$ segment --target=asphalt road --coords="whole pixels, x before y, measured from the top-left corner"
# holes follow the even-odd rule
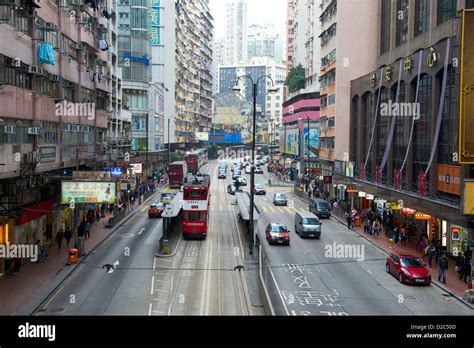
[[[325,315],[334,316],[357,315],[473,315],[473,311],[457,300],[434,285],[426,286],[412,286],[400,284],[397,279],[385,271],[386,255],[372,244],[334,219],[323,219],[322,235],[320,239],[302,239],[294,231],[294,216],[296,211],[308,211],[307,204],[292,194],[287,195],[290,200],[288,207],[275,207],[272,202],[274,192],[286,192],[290,189],[270,187],[266,196],[256,196],[255,202],[261,213],[258,232],[268,263],[264,271],[268,275],[270,296],[277,315]],[[269,245],[264,236],[265,226],[271,222],[279,222],[285,224],[290,230],[291,239],[290,246]],[[333,257],[325,252],[335,245],[350,245],[358,252],[345,258]],[[264,166],[265,175],[256,175],[256,183],[266,184],[268,177]]]
[[[252,311],[248,297],[244,275],[233,269],[242,263],[242,245],[237,232],[235,215],[223,181],[217,180],[217,162],[202,168],[203,172],[210,171],[212,179],[209,234],[206,240],[192,241],[181,240],[173,257],[159,258],[155,256],[162,233],[162,219],[149,219],[147,215],[148,206],[141,207],[139,212],[91,253],[87,257],[45,301],[33,315],[250,315]],[[105,264],[114,264],[117,260],[120,265],[111,274],[101,267]]]

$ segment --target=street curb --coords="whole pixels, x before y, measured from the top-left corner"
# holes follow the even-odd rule
[[[33,298],[26,304],[18,311],[10,314],[14,316],[20,315],[24,316],[27,315],[31,316],[45,303],[51,293],[55,292],[73,273],[76,268],[88,259],[92,252],[100,246],[108,239],[121,227],[127,222],[133,218],[140,210],[139,208],[128,216],[123,219],[117,226],[112,228],[111,232],[108,234],[95,246],[82,258],[78,260],[77,264],[72,265],[67,263],[54,275],[56,276],[65,270],[67,273],[61,278],[51,283],[54,285],[48,287],[49,280],[45,285],[42,285],[46,288],[40,293],[46,295],[33,295]],[[157,194],[162,191],[158,191],[152,195],[140,205],[145,205]],[[34,301],[33,299],[39,297],[39,300]],[[32,302],[34,304],[27,304]],[[66,266],[73,266],[69,267]]]
[[[461,297],[451,291],[434,280],[432,280],[432,284],[433,284],[444,291],[448,293],[462,303],[471,309],[474,309],[474,307],[470,303],[466,301]],[[388,252],[369,239],[355,231],[351,229],[352,231],[362,237],[369,242],[375,246],[381,251],[388,256],[389,254]],[[346,226],[345,222],[343,222],[340,218],[333,215],[332,215],[331,219],[332,218],[336,220],[340,223]]]

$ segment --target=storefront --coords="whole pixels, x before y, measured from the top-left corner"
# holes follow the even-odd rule
[[[38,240],[47,247],[53,243],[54,239],[53,231],[57,231],[56,220],[56,213],[52,210],[53,205],[51,200],[45,201],[22,208],[22,214],[16,220],[14,243],[17,244],[35,244]]]

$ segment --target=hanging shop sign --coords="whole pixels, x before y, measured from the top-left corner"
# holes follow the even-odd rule
[[[403,214],[406,215],[414,215],[416,211],[413,209],[407,208],[403,208],[402,211]]]
[[[375,87],[376,83],[377,77],[375,73],[372,73],[369,77],[369,83],[371,87]]]
[[[334,163],[334,172],[337,174],[344,175],[344,164],[343,162],[339,160],[335,160]]]
[[[374,200],[375,199],[374,195],[368,194],[367,193],[365,198],[368,200]]]
[[[133,175],[134,174],[141,174],[142,172],[142,164],[140,163],[136,164],[132,164]]]
[[[346,162],[345,165],[345,176],[350,178],[354,178],[354,162]]]
[[[403,64],[403,68],[406,73],[410,73],[410,72],[412,68],[412,60],[410,57],[406,57]]]
[[[367,197],[366,196],[367,194],[365,192],[359,191],[359,195],[357,195],[361,198]]]
[[[453,227],[451,228],[451,232],[452,240],[455,241],[459,241],[460,239],[461,229],[458,227]]]
[[[385,79],[387,82],[392,81],[393,73],[393,68],[391,66],[387,66],[389,67],[386,67],[385,72]]]
[[[392,203],[394,202],[390,203],[388,204],[390,204],[389,209],[394,210],[401,210],[401,208],[399,204],[397,203]]]
[[[346,192],[351,193],[356,193],[359,191],[354,187],[349,186],[348,188],[347,186]]]
[[[331,184],[332,182],[332,176],[324,176],[323,179],[324,183],[327,184]]]
[[[415,219],[418,220],[430,220],[431,218],[431,216],[427,214],[420,212],[416,212],[415,215]]]

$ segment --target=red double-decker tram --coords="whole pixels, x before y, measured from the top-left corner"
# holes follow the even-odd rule
[[[188,171],[194,173],[198,173],[200,168],[204,165],[208,163],[208,150],[206,149],[199,149],[194,151],[186,156],[186,160]]]
[[[182,230],[184,238],[189,239],[205,239],[207,235],[207,231],[209,218],[209,201],[210,179],[210,175],[201,175],[199,176],[188,176],[184,184],[183,191],[183,209]]]

